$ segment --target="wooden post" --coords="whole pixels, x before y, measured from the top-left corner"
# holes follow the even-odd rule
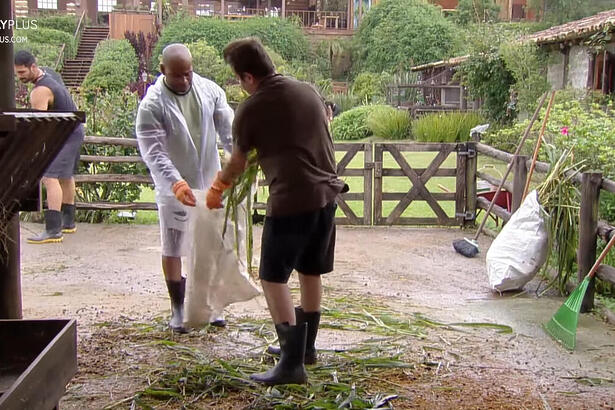
[[[466,162],[466,181],[465,185],[466,191],[466,201],[465,212],[470,215],[472,215],[472,221],[466,220],[466,224],[474,221],[476,217],[477,197],[477,162],[478,156],[476,148],[476,142],[467,142],[467,148],[468,154]]]
[[[468,149],[466,143],[459,143],[457,147],[456,181],[455,198],[455,215],[458,222],[461,227],[465,226],[466,216],[466,197],[466,181]]]
[[[528,157],[523,155],[519,155],[514,160],[514,177],[513,181],[512,204],[512,209],[511,209],[513,213],[519,208],[523,200],[523,195],[527,178],[527,168],[526,164]]]
[[[0,319],[21,319],[22,315],[20,279],[20,251],[19,247],[20,239],[18,213],[6,220],[8,224],[7,229],[6,248],[0,244]],[[13,52],[13,44],[9,42],[0,46],[0,112],[15,109]],[[0,20],[5,21],[12,19],[12,2],[2,1],[0,5]],[[0,26],[0,38],[13,36],[13,30],[9,25]]]
[[[226,14],[225,0],[221,0],[221,18],[224,19]]]
[[[373,211],[372,207],[373,201],[373,174],[374,170],[373,163],[374,165],[373,152],[373,143],[364,143],[364,210],[363,221],[366,226],[371,226],[373,223]]]
[[[578,268],[578,277],[580,283],[590,270],[596,259],[596,255],[598,224],[598,215],[600,188],[602,180],[602,173],[586,172],[582,174],[581,200],[579,222],[579,241],[577,258]],[[594,280],[592,279],[586,292],[581,308],[581,312],[587,312],[593,309],[594,305]]]
[[[281,17],[284,18],[286,17],[286,0],[282,0],[281,5]]]

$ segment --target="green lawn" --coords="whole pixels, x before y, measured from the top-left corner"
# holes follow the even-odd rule
[[[384,176],[383,181],[384,192],[391,193],[407,193],[412,187],[411,181],[406,177],[398,177]],[[437,154],[436,152],[407,152],[402,155],[412,168],[427,168]],[[435,214],[425,200],[416,200],[402,213],[402,217],[435,217]],[[497,177],[505,173],[507,164],[482,155],[478,159],[478,168]],[[445,189],[455,192],[455,177],[433,177],[427,182],[427,187],[430,192],[445,192]],[[157,211],[137,211],[135,223],[148,224],[158,223]],[[363,193],[363,177],[352,177],[342,176],[341,178],[349,185],[351,193]],[[383,169],[399,169],[399,166],[390,153],[386,152],[383,155]],[[364,162],[363,152],[358,152],[346,169],[362,169]],[[150,188],[143,188],[138,202],[154,202],[154,191]],[[348,201],[349,206],[357,216],[363,217],[363,201]],[[454,201],[441,201],[440,205],[449,217],[454,217]],[[398,201],[383,201],[383,217],[388,216],[394,208]],[[456,168],[456,153],[451,153],[441,167],[448,168]],[[258,202],[266,202],[268,194],[266,186],[258,189]],[[344,156],[345,152],[336,152],[336,157],[338,161]],[[339,208],[336,216],[343,217],[343,212]]]

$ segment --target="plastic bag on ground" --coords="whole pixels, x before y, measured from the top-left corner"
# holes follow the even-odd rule
[[[493,242],[486,255],[486,260],[488,277],[491,288],[500,292],[520,289],[535,276],[545,262],[548,255],[548,233],[545,220],[546,213],[538,201],[538,193],[534,190],[528,194],[522,205],[513,215]]]
[[[240,206],[238,212],[240,253],[242,257],[238,258],[235,246],[235,225],[229,218],[224,238],[222,237],[225,214],[225,209],[209,210],[205,204],[205,191],[193,190],[198,203],[190,211],[190,219],[188,231],[188,243],[189,251],[186,259],[187,271],[186,299],[185,304],[185,324],[189,327],[199,327],[207,324],[219,317],[225,307],[233,303],[250,300],[261,292],[253,283],[248,274],[245,253],[246,227],[245,208]]]

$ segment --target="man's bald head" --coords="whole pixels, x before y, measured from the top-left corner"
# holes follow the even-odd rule
[[[172,44],[164,47],[162,54],[162,62],[160,68],[161,72],[165,75],[165,80],[168,87],[173,91],[180,94],[189,91],[192,83],[192,57],[188,48],[182,44]]]

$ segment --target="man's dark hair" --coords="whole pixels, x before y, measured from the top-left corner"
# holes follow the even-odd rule
[[[25,50],[20,50],[15,53],[14,60],[14,64],[16,65],[29,67],[33,65],[36,61],[35,57],[29,52]]]
[[[223,52],[224,59],[238,75],[242,76],[244,73],[248,73],[257,78],[262,78],[275,73],[275,69],[271,59],[258,39],[254,38],[246,38],[231,42],[225,48]]]

